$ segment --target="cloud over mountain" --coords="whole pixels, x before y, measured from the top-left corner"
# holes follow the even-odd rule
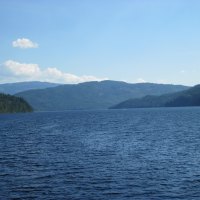
[[[50,67],[43,69],[42,70],[38,64],[26,63],[21,63],[16,61],[10,60],[6,60],[8,61],[5,61],[2,67],[2,71],[4,71],[4,75],[6,72],[7,81],[12,80],[13,82],[16,78],[17,81],[30,81],[34,80],[41,81],[53,82],[62,83],[77,83],[91,81],[99,81],[107,79],[105,78],[101,79],[94,76],[82,75],[84,76],[79,76],[61,71],[55,67]],[[0,75],[2,80],[3,73],[1,74]]]

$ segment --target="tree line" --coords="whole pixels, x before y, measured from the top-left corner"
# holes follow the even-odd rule
[[[11,95],[0,93],[0,113],[9,113],[26,112],[32,112],[33,110],[33,109],[24,99],[20,97],[16,97]]]

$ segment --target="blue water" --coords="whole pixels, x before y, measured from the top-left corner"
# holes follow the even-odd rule
[[[87,111],[46,112],[27,114],[12,114],[0,115],[0,199],[62,199],[93,200],[154,199],[200,199],[200,108],[161,108],[156,109],[111,110]]]

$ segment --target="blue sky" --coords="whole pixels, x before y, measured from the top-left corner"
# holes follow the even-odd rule
[[[200,67],[200,1],[196,0],[101,0],[53,0],[49,1],[45,0],[0,0],[0,83],[9,82],[34,80],[69,83],[75,83],[93,80],[101,80],[105,79],[120,80],[131,82],[145,82],[166,83],[194,85],[199,83]]]

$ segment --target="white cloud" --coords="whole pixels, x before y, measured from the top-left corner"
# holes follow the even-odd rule
[[[30,77],[37,74],[38,76],[41,72],[39,66],[36,64],[29,64],[16,62],[16,61],[9,60],[4,63],[4,64],[7,69],[10,70],[11,73],[17,76],[30,76]]]
[[[21,38],[17,39],[17,40],[12,42],[12,46],[14,47],[25,48],[23,49],[28,48],[37,48],[38,46],[38,44],[33,42],[29,39],[25,38],[23,38],[19,39]]]
[[[95,77],[96,76],[85,76],[87,75],[80,76],[60,71],[60,70],[54,67],[50,67],[45,69],[44,70],[40,68],[38,64],[33,64],[21,63],[11,60],[7,60],[3,65],[4,70],[2,69],[4,72],[4,76],[0,73],[1,80],[5,80],[6,77],[9,83],[9,80],[13,81],[11,82],[18,81],[16,82],[23,81],[31,81],[35,80],[40,81],[44,81],[62,83],[77,83],[91,81],[98,81],[105,80],[108,78],[103,78],[103,79]]]
[[[142,78],[138,78],[137,81],[139,83],[145,83],[146,81]]]
[[[172,84],[170,82],[163,79],[159,79],[155,81],[154,82],[154,83],[161,84]]]

